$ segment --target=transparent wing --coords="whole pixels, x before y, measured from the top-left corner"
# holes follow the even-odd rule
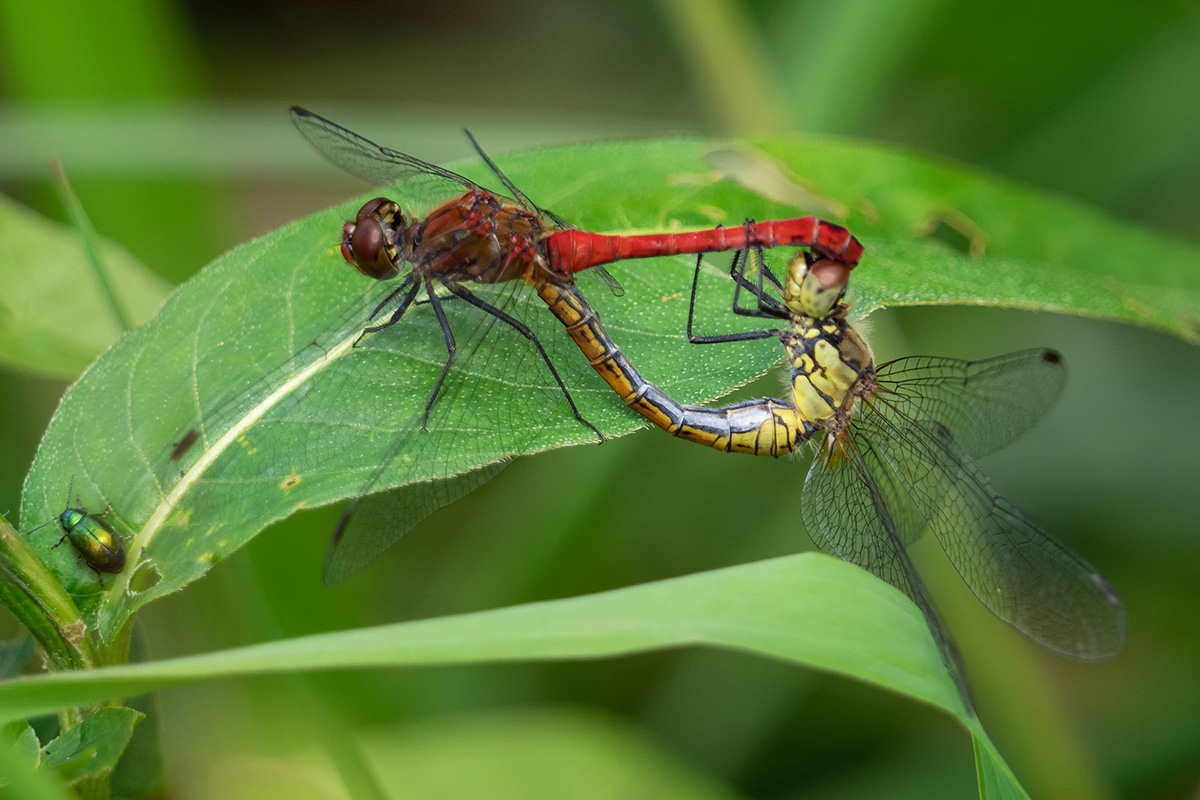
[[[1060,355],[1052,349],[1026,350],[974,362],[927,356],[906,357],[880,365],[877,374],[883,391],[888,393],[889,402],[902,406],[909,418],[935,420],[947,429],[958,444],[971,456],[978,457],[999,449],[1029,429],[1044,413],[1061,391],[1065,380],[1065,369]]]
[[[492,479],[506,466],[506,462],[498,462],[459,476],[412,484],[395,489],[354,499],[343,516],[352,526],[344,530],[339,527],[327,552],[323,570],[323,579],[326,585],[335,585],[349,578],[395,544],[400,537],[438,510],[460,499]],[[342,540],[347,530],[351,531],[349,540],[343,547]],[[364,489],[370,492],[378,481],[377,477]]]
[[[1037,525],[1007,499],[997,493],[947,426],[930,417],[930,408],[916,408],[904,397],[884,390],[868,401],[853,427],[855,440],[875,453],[896,478],[969,588],[993,613],[1047,647],[1078,659],[1108,658],[1122,648],[1125,636],[1125,613],[1112,587],[1087,561]]]
[[[481,452],[521,453],[548,427],[566,424],[577,442],[595,435],[577,420],[536,345],[503,320],[455,297],[440,299],[455,336],[457,356],[430,412],[426,430],[421,429],[426,399],[446,358],[446,347],[421,348],[425,380],[395,385],[399,377],[364,364],[341,380],[376,397],[403,395],[414,409],[406,424],[380,434],[385,445],[372,460],[363,459],[364,482],[343,515],[326,558],[324,577],[327,584],[339,583],[379,555],[426,517],[485,483],[503,468],[505,461],[494,461],[480,469]],[[561,375],[564,366],[588,368],[586,361],[558,326],[558,322],[522,281],[495,286],[472,287],[478,296],[534,333]],[[428,304],[413,309],[402,323],[364,339],[364,346],[415,352],[402,341],[415,324],[434,331],[440,329]],[[349,389],[330,393],[328,402],[339,403],[338,396],[356,393]],[[411,480],[411,475],[427,475],[432,469],[440,478]]]
[[[607,287],[614,296],[619,297],[624,295],[624,289],[616,278],[607,270],[601,266],[590,268],[580,273],[583,277],[602,284]]]
[[[233,427],[256,414],[256,408],[269,406],[275,393],[287,391],[289,384],[304,380],[308,373],[319,370],[330,354],[352,342],[369,322],[373,310],[384,304],[386,310],[407,287],[410,279],[406,278],[399,283],[386,284],[375,282],[368,284],[327,323],[298,328],[294,326],[286,328],[290,335],[259,351],[245,353],[248,362],[229,363],[229,353],[218,351],[206,355],[204,361],[216,362],[221,370],[257,372],[259,377],[235,392],[199,407],[191,428],[179,431],[168,456],[159,459],[163,467],[169,462],[176,467],[188,467],[194,459],[193,451],[205,452]],[[297,339],[304,336],[312,337],[296,348]],[[202,361],[195,366],[197,370],[206,369],[208,365]],[[306,391],[302,385],[297,391]]]
[[[335,166],[372,184],[395,190],[397,200],[411,212],[421,215],[466,192],[479,189],[478,185],[458,174],[408,155],[377,144],[314,113],[299,107],[291,107],[292,120],[300,132],[313,147]]]
[[[914,567],[902,541],[901,528],[911,524],[917,512],[880,455],[867,441],[861,448],[848,437],[836,446],[827,464],[821,457],[813,459],[801,498],[802,519],[810,537],[819,548],[867,570],[904,592],[921,610],[951,676],[967,709],[972,710],[973,704],[966,674],[961,658]]]

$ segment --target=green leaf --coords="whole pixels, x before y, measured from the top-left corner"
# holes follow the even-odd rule
[[[4,289],[0,294],[0,363],[57,378],[74,378],[122,332],[76,230],[46,219],[0,195],[0,276]],[[153,315],[168,291],[167,283],[148,270],[121,246],[99,238],[98,254],[102,257],[114,286],[117,300],[135,325],[143,323]]]
[[[152,323],[126,336],[67,393],[44,438],[22,493],[23,528],[51,519],[63,509],[70,477],[85,508],[113,507],[107,519],[128,539],[129,565],[104,588],[48,528],[33,544],[104,637],[111,637],[137,608],[196,579],[270,523],[296,511],[355,495],[397,435],[409,438],[378,486],[429,485],[521,453],[596,440],[572,416],[529,342],[503,324],[476,329],[481,313],[459,302],[446,305],[461,352],[424,434],[412,433],[446,351],[429,307],[416,308],[402,323],[351,348],[372,301],[388,290],[351,271],[337,255],[341,220],[353,214],[361,198],[289,225],[228,252],[179,289]],[[941,165],[896,151],[836,140],[784,138],[742,146],[736,167],[713,173],[706,162],[728,163],[729,146],[690,140],[614,143],[519,154],[502,159],[502,167],[536,200],[591,230],[665,230],[797,215],[805,210],[786,203],[797,196],[832,210],[850,209],[846,220],[869,247],[852,285],[862,314],[885,303],[972,303],[1046,309],[1126,320],[1194,337],[1200,313],[1196,249],[1105,218],[1096,212],[960,167]],[[616,299],[594,282],[582,285],[612,334],[643,373],[682,402],[708,402],[768,369],[781,355],[771,343],[751,342],[719,347],[688,347],[684,335],[691,260],[676,257],[613,267],[627,294]],[[635,430],[643,421],[618,402],[535,298],[522,307],[585,417],[611,436]],[[703,332],[730,330],[729,281],[714,269],[704,275],[698,312]],[[171,459],[172,448],[194,427],[199,438],[178,462]],[[954,236],[980,256],[941,243]],[[930,221],[945,223],[926,236]]]
[[[70,800],[75,797],[55,776],[49,773],[37,770],[35,766],[36,752],[31,756],[29,752],[30,744],[36,746],[36,736],[28,725],[24,724],[23,730],[27,729],[29,733],[22,733],[15,746],[6,741],[0,744],[0,797],[24,800]]]
[[[36,766],[40,756],[40,744],[36,732],[27,721],[20,720],[7,723],[0,728],[0,747],[11,748],[11,752],[17,757],[25,759],[30,766]]]
[[[976,717],[968,727],[972,730],[980,799],[985,800],[1028,800],[1028,796],[983,729]]]
[[[919,610],[899,591],[853,566],[823,554],[807,553],[581,597],[509,607],[492,611],[303,637],[172,660],[19,679],[0,684],[0,720],[22,717],[204,679],[300,670],[439,665],[469,663],[610,657],[666,648],[705,645],[740,650],[853,677],[934,706],[956,716],[972,732],[987,760],[981,760],[981,780],[1012,784],[1011,791],[1020,791],[977,722],[963,707]]]
[[[105,776],[111,772],[124,751],[133,733],[134,728],[144,715],[134,709],[122,707],[108,707],[99,710],[83,719],[80,724],[60,735],[45,746],[42,753],[42,762],[45,766],[54,767],[62,779],[72,782],[89,778]]]

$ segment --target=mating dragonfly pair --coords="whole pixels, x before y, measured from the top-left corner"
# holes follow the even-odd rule
[[[905,592],[922,609],[960,687],[966,682],[906,550],[929,529],[972,591],[996,615],[1057,652],[1085,659],[1112,655],[1124,644],[1124,613],[1114,591],[1093,567],[994,491],[973,460],[1002,446],[1033,425],[1061,389],[1064,373],[1059,355],[1050,350],[1026,351],[977,362],[915,356],[877,365],[866,342],[850,323],[844,294],[863,247],[844,228],[809,217],[679,234],[614,236],[578,231],[525,196],[480,149],[481,156],[513,199],[504,198],[450,171],[380,146],[301,108],[292,117],[303,135],[329,160],[359,178],[394,188],[400,201],[371,199],[342,230],[342,255],[368,278],[397,282],[371,312],[360,337],[378,334],[418,311],[433,313],[448,353],[417,417],[394,437],[338,521],[326,566],[326,579],[334,583],[380,552],[423,518],[471,488],[472,483],[429,485],[399,511],[385,499],[393,460],[422,456],[417,444],[452,371],[498,355],[485,347],[460,349],[447,311],[451,301],[474,306],[486,326],[501,321],[519,333],[544,364],[575,417],[603,441],[603,434],[584,418],[529,320],[527,293],[537,293],[595,369],[627,406],[677,437],[729,452],[778,457],[812,443],[816,452],[799,500],[803,524],[819,547],[867,569]],[[700,259],[694,272],[688,326],[689,342],[704,344],[775,338],[782,342],[791,376],[789,397],[757,400],[715,409],[681,404],[641,376],[607,332],[575,283],[575,275],[588,270],[619,291],[601,265],[625,259],[736,250],[731,269],[734,314],[770,320],[771,328],[745,333],[699,336],[692,333]],[[763,251],[782,246],[802,248],[779,277],[768,267]],[[205,436],[194,429],[183,434],[170,456],[177,461]],[[489,338],[482,327],[466,338],[477,343]],[[470,286],[498,289],[485,296]]]
[[[976,362],[920,356],[875,365],[870,347],[850,323],[844,294],[863,247],[844,228],[810,217],[681,234],[610,236],[576,230],[526,197],[476,145],[477,151],[515,200],[502,199],[462,177],[373,143],[303,109],[293,109],[293,119],[306,138],[333,163],[367,180],[396,187],[411,206],[380,198],[368,202],[343,229],[342,255],[365,275],[384,281],[401,276],[395,290],[374,311],[379,316],[394,302],[390,317],[363,332],[375,333],[400,321],[422,293],[444,332],[449,355],[425,405],[423,427],[457,352],[441,302],[441,290],[516,328],[536,348],[578,420],[589,428],[535,334],[503,307],[475,296],[464,283],[504,283],[532,287],[600,375],[628,407],[677,437],[729,452],[778,457],[812,443],[815,453],[799,502],[804,525],[817,546],[869,570],[906,593],[923,610],[953,672],[958,663],[907,553],[907,547],[930,530],[970,589],[992,612],[1043,645],[1072,657],[1088,659],[1113,655],[1124,645],[1125,615],[1115,591],[1091,565],[995,491],[974,460],[1007,444],[1035,423],[1063,387],[1062,357],[1052,350],[1024,351]],[[706,344],[773,338],[782,342],[790,372],[790,396],[712,408],[682,405],[641,376],[609,334],[574,282],[575,274],[619,259],[737,250],[731,268],[734,314],[772,320],[772,328],[751,332],[698,336],[692,332],[701,259],[694,272],[687,333],[690,343]],[[355,547],[354,515],[387,467],[379,465],[337,525],[332,551]],[[373,551],[404,533],[394,514],[372,514],[371,531],[363,537]],[[763,250],[781,246],[802,248],[779,277],[766,264]],[[389,458],[403,451],[407,437],[399,436]]]

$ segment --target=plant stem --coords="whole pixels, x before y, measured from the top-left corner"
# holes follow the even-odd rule
[[[58,581],[25,540],[4,518],[0,515],[0,599],[31,633],[47,655],[54,669],[88,669],[97,665],[97,657],[87,633],[87,627],[77,607]]]

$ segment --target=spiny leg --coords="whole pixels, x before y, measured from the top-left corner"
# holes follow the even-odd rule
[[[766,266],[761,257],[761,248],[754,244],[736,252],[730,266],[730,276],[735,282],[735,289],[732,302],[732,309],[735,314],[742,316],[783,319],[787,318],[786,309],[777,301],[765,292],[763,281],[763,270],[759,269],[757,286],[745,278],[745,268],[749,261],[750,247],[756,248],[760,255],[760,265]],[[756,297],[756,308],[740,307],[740,294],[743,289]],[[747,227],[746,237],[750,239],[750,233]],[[771,279],[776,282],[772,274]]]
[[[401,284],[377,305],[367,319],[374,319],[385,306],[395,298],[397,294],[405,290],[407,283],[412,280],[412,285],[407,287],[407,291],[397,307],[388,320],[380,324],[366,327],[358,336],[352,346],[357,347],[362,338],[369,333],[373,333],[387,328],[399,322],[412,304],[420,288],[421,284],[412,279],[411,272]]]
[[[776,337],[780,335],[780,330],[767,330],[707,336],[698,336],[693,333],[694,314],[700,268],[703,256],[698,256],[693,279],[689,308],[687,334],[689,342],[695,344],[701,344],[739,341],[758,340]]]
[[[438,378],[427,400],[425,411],[420,426],[422,430],[427,430],[427,422],[432,410],[433,405],[450,370],[456,354],[456,343],[440,300],[437,296],[431,277],[425,276],[424,281],[426,292],[443,333],[448,353],[447,359]],[[456,294],[454,284],[449,283],[444,284],[451,291]]]

